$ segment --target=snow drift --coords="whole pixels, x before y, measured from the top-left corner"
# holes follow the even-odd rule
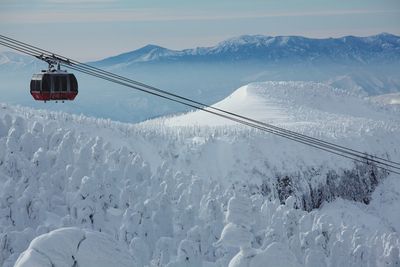
[[[121,255],[121,266],[237,266],[265,266],[265,262],[275,266],[398,266],[400,242],[398,232],[400,228],[398,215],[391,211],[399,209],[400,183],[398,177],[378,170],[372,165],[365,166],[260,132],[191,113],[176,117],[160,119],[134,125],[59,113],[52,113],[6,105],[0,105],[0,264],[12,267],[19,257],[18,266],[32,266],[46,255],[47,264],[60,259],[68,267],[75,263],[87,266],[99,266],[83,260],[98,257],[97,246],[76,250],[82,236],[104,241],[99,251],[106,250],[111,261],[115,250]],[[399,113],[390,106],[379,105],[321,84],[288,82],[254,84],[240,89],[219,105],[247,115],[262,114],[259,119],[310,135],[399,161]],[[60,253],[54,243],[71,248]],[[211,126],[200,125],[203,120],[209,120]],[[66,242],[64,236],[70,236],[73,240]]]
[[[40,236],[33,240],[28,248],[18,259],[15,265],[17,267],[42,267],[65,266],[89,266],[106,267],[110,266],[121,267],[135,266],[135,262],[124,247],[106,235],[93,231],[83,230],[76,228],[62,228]]]
[[[345,90],[335,88],[322,83],[308,82],[264,82],[262,83],[254,83],[241,87],[226,98],[213,106],[255,119],[295,129],[302,130],[298,125],[304,125],[310,134],[314,131],[320,131],[324,135],[329,135],[332,128],[341,129],[345,120],[350,121],[355,130],[363,127],[373,127],[373,122],[384,121],[392,126],[399,121],[398,112],[385,105],[377,105]],[[172,126],[184,126],[193,125],[210,126],[235,124],[236,123],[201,111],[196,111],[185,115],[168,118],[166,124]],[[344,133],[347,137],[354,135],[353,129],[344,129]]]

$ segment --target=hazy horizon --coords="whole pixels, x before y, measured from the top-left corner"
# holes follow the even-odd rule
[[[93,62],[100,61],[107,58],[117,56],[126,53],[132,52],[140,49],[149,45],[153,45],[168,49],[168,50],[179,51],[187,49],[204,48],[217,46],[221,42],[228,40],[232,38],[238,38],[244,36],[257,36],[257,35],[269,37],[303,37],[309,39],[317,39],[321,40],[325,39],[334,38],[334,39],[341,38],[349,36],[359,37],[363,38],[364,37],[368,37],[383,34],[388,34],[398,36],[400,36],[400,34],[396,34],[391,32],[381,32],[376,34],[366,35],[347,35],[337,36],[317,37],[313,37],[301,35],[275,35],[253,34],[245,34],[234,36],[229,37],[222,40],[217,41],[206,46],[200,46],[184,47],[180,49],[176,49],[169,47],[163,46],[159,44],[155,43],[149,43],[138,47],[134,47],[125,51],[121,51],[116,54],[103,55],[102,57],[89,60],[86,62]],[[10,49],[6,47],[1,47],[0,52],[12,52],[17,54],[26,55],[20,52]]]
[[[103,58],[108,55],[115,55],[151,44],[155,44],[175,50],[199,46],[211,46],[225,39],[246,34],[259,34],[272,36],[281,35],[297,35],[315,38],[337,37],[346,35],[367,36],[385,32],[400,35],[400,2],[396,0],[365,0],[339,1],[317,0],[279,1],[275,0],[265,1],[257,0],[247,1],[231,0],[192,2],[185,2],[178,0],[166,1],[156,0],[151,1],[97,0],[36,0],[32,1],[24,0],[19,1],[3,0],[0,6],[0,33],[62,54],[69,55],[83,61],[91,61]]]

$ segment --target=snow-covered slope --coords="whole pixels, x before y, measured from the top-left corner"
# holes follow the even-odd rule
[[[399,208],[400,183],[398,177],[378,170],[372,165],[365,166],[254,130],[213,120],[209,126],[199,125],[200,120],[212,120],[194,113],[172,118],[159,119],[136,125],[126,124],[80,116],[29,109],[2,104],[0,111],[0,264],[12,267],[19,257],[18,266],[32,266],[44,257],[50,262],[65,259],[64,264],[93,266],[97,263],[86,264],[86,259],[95,259],[102,250],[117,250],[123,258],[121,265],[127,260],[134,266],[239,266],[304,266],[396,266],[399,262],[400,243],[398,213],[390,212]],[[389,106],[378,105],[321,84],[292,82],[248,84],[217,105],[248,115],[261,114],[257,118],[327,140],[400,161],[398,112]],[[77,245],[85,236],[96,244],[82,242],[83,248]],[[103,232],[99,236],[90,231]],[[74,234],[68,234],[74,226]]]
[[[378,95],[383,93],[392,92],[397,92],[400,87],[400,77],[396,74],[389,75],[381,73],[375,72],[366,72],[359,70],[358,72],[341,75],[328,79],[326,83],[334,87],[342,88],[342,89],[361,95]]]
[[[331,87],[325,84],[312,82],[267,82],[263,83],[255,83],[241,87],[234,92],[224,100],[215,104],[215,107],[252,118],[266,122],[293,128],[297,128],[300,126],[319,129],[320,132],[327,128],[324,135],[329,135],[332,127],[338,129],[344,126],[343,121],[350,121],[355,130],[363,127],[372,126],[378,121],[385,121],[394,127],[400,120],[398,113],[388,107],[375,105],[356,95],[353,95],[347,91]],[[176,126],[195,125],[228,125],[236,123],[201,111],[197,111],[180,116],[171,117],[166,120],[162,119],[166,125]],[[355,132],[346,130],[346,136]]]
[[[386,94],[373,97],[371,97],[371,100],[375,102],[377,102],[384,105],[400,105],[400,93],[395,93],[391,94]]]
[[[125,267],[136,266],[136,262],[129,254],[126,248],[107,235],[98,232],[70,227],[72,228],[62,228],[40,236],[34,239],[27,250],[20,256],[15,265],[18,267],[43,267],[66,266],[88,266],[107,267],[111,266],[120,267]]]

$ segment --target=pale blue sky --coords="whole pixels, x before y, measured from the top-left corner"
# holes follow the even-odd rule
[[[93,60],[136,49],[149,43],[163,46],[173,49],[189,48],[199,46],[211,46],[224,39],[244,34],[285,35],[300,35],[319,38],[349,35],[365,36],[385,32],[400,34],[400,0],[232,0],[205,0],[201,1],[167,0],[44,0],[0,0],[0,33],[79,60]]]

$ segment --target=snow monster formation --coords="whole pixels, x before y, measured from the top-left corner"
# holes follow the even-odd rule
[[[152,124],[133,125],[64,114],[32,110],[0,104],[0,265],[5,267],[16,266],[100,266],[111,261],[117,266],[191,266],[195,267],[256,266],[393,266],[399,266],[400,226],[399,204],[400,200],[400,181],[396,175],[375,171],[372,165],[363,167],[292,143],[279,142],[274,137],[235,126],[210,128],[196,126],[171,128],[159,121]],[[324,124],[324,129],[334,129],[344,143],[351,142],[356,147],[376,148],[376,152],[387,151],[396,159],[399,128],[397,121],[389,121],[346,117],[340,120],[336,129],[333,124]],[[347,136],[342,121],[350,130],[361,126],[364,130]],[[314,134],[324,134],[313,127]]]

